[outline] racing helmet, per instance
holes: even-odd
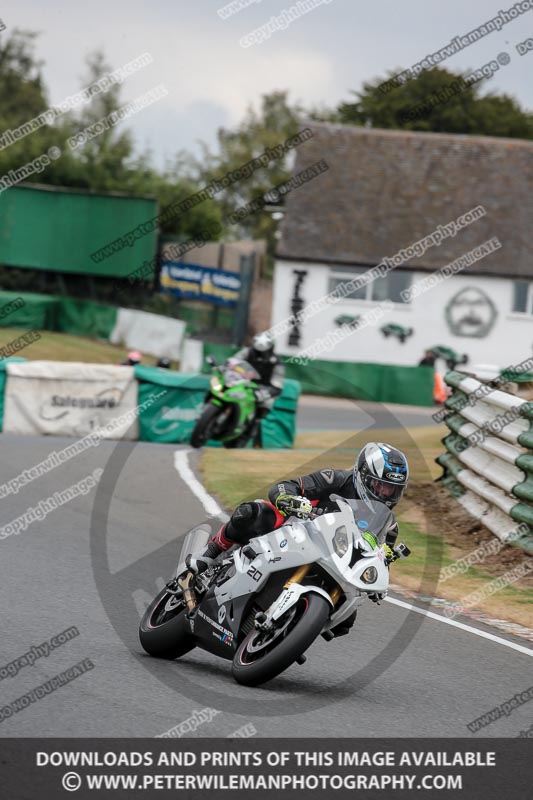
[[[142,356],[139,351],[131,350],[128,354],[126,363],[130,365],[140,364],[142,360]]]
[[[354,465],[353,476],[355,487],[360,498],[370,506],[372,499],[384,503],[387,507],[392,508],[397,504],[403,495],[408,484],[409,474],[408,462],[405,455],[398,449],[388,444],[380,442],[369,442],[362,448]]]
[[[266,358],[270,356],[274,349],[274,344],[272,336],[267,332],[262,332],[254,336],[252,343],[252,349],[255,354],[262,358]]]

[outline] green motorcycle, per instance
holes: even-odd
[[[213,358],[209,357],[207,361],[213,368],[209,389],[204,407],[191,436],[190,442],[193,448],[202,447],[209,440],[218,440],[227,448],[233,448],[245,445],[254,430],[257,404],[255,392],[259,387],[259,374],[247,361],[235,359],[230,359],[224,364],[217,367]]]

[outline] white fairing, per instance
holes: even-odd
[[[312,520],[303,521],[292,518],[282,527],[271,533],[251,540],[250,545],[257,555],[252,559],[245,557],[241,548],[233,554],[236,573],[214,591],[220,604],[247,594],[259,592],[273,572],[315,563],[332,576],[344,593],[346,600],[332,615],[325,626],[325,630],[341,622],[353,612],[361,603],[365,594],[375,592],[386,593],[389,585],[389,571],[385,561],[384,545],[374,546],[364,538],[354,518],[354,514],[349,503],[337,497],[339,511],[319,516]],[[318,586],[293,584],[288,588],[284,588],[267,612],[268,619],[275,619],[283,615],[304,593],[313,592],[323,595],[333,605],[328,593]],[[343,536],[347,543],[346,552],[339,556],[335,551],[334,537],[339,528],[344,528]],[[374,567],[376,580],[372,583],[366,583],[361,577],[370,567]]]

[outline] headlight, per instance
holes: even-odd
[[[344,525],[337,529],[333,538],[333,543],[336,554],[340,557],[344,556],[348,549],[348,536],[347,531]]]
[[[361,575],[361,579],[364,583],[369,584],[376,582],[378,575],[377,569],[373,566],[366,569]]]
[[[210,384],[211,388],[215,391],[220,391],[222,388],[222,384],[219,379],[215,376],[212,376],[210,380]]]

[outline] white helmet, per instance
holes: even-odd
[[[274,347],[274,343],[271,335],[267,332],[263,332],[254,336],[252,344],[252,348],[258,353],[266,354],[272,351]]]

